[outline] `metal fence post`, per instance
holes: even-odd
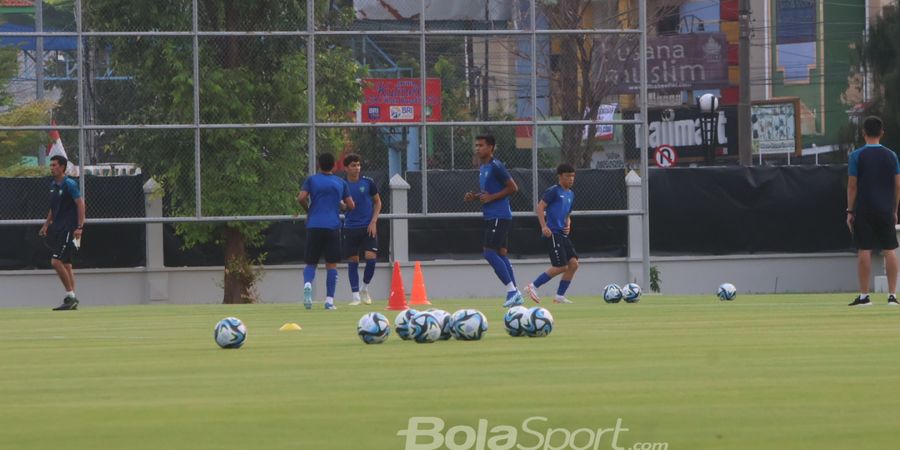
[[[308,97],[307,114],[307,121],[310,125],[307,130],[308,136],[307,140],[308,148],[308,175],[314,175],[317,171],[317,130],[316,125],[317,119],[316,98],[316,58],[315,33],[308,35],[306,44],[307,54],[307,93]],[[315,11],[316,11],[314,2],[307,0],[307,18],[306,31],[312,32],[316,29]]]
[[[419,45],[420,83],[419,95],[420,105],[419,143],[420,159],[420,167],[422,179],[422,213],[427,215],[428,211],[428,168],[428,129],[426,112],[427,104],[427,68],[425,28],[426,21],[425,17],[426,13],[426,0],[421,0],[420,5],[419,27],[420,39]]]
[[[202,209],[202,179],[201,175],[202,169],[200,118],[200,73],[199,50],[199,11],[198,0],[192,0],[192,79],[193,85],[192,87],[194,139],[195,203],[195,217],[199,218],[203,216]]]
[[[642,232],[642,253],[643,271],[641,284],[649,287],[650,279],[650,253],[649,188],[649,163],[648,159],[649,143],[649,113],[648,90],[648,65],[646,48],[648,44],[648,28],[647,17],[648,11],[647,0],[639,0],[640,62],[640,98],[639,107],[642,115],[640,127],[641,174],[643,178],[643,185],[641,190]]]
[[[400,261],[405,262],[409,260],[408,235],[408,219],[394,219],[391,223],[391,259],[394,261]],[[408,201],[407,203],[408,192],[411,187],[399,174],[395,174],[390,180],[389,184],[391,192],[391,212],[394,214],[406,214],[408,211]]]
[[[455,171],[455,129],[452,124],[450,127],[450,145],[451,149],[450,153],[451,161],[451,165],[450,169]]]

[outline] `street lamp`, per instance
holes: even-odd
[[[717,142],[717,136],[719,109],[719,98],[712,94],[708,93],[701,96],[697,99],[697,105],[700,112],[700,123],[702,144],[706,153],[706,164],[711,166],[715,157],[715,149]]]

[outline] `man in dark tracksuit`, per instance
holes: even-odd
[[[884,133],[882,121],[876,117],[869,117],[864,120],[863,129],[866,145],[850,153],[848,165],[847,223],[858,251],[858,271],[860,294],[849,306],[867,306],[871,305],[868,293],[871,268],[871,250],[880,249],[884,256],[888,282],[888,305],[897,307],[896,289],[898,270],[898,263],[895,250],[898,246],[895,228],[897,223],[898,205],[900,198],[900,163],[895,153],[879,143]]]
[[[76,251],[81,238],[85,219],[85,204],[77,182],[65,175],[68,162],[64,156],[56,155],[51,158],[50,168],[53,179],[49,189],[50,207],[46,221],[38,233],[42,236],[46,236],[47,243],[51,250],[51,264],[57,273],[66,292],[63,304],[53,310],[76,310],[79,302],[75,294],[75,280],[72,268],[72,256]]]

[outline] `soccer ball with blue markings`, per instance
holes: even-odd
[[[240,348],[245,342],[247,334],[246,326],[238,318],[232,317],[228,317],[218,322],[214,330],[214,337],[217,343],[221,348],[228,349],[233,349]]]
[[[449,312],[443,310],[437,309],[432,308],[427,311],[435,317],[438,321],[441,327],[441,334],[439,340],[449,340],[451,336],[450,326],[451,322],[451,316]]]
[[[464,340],[469,341],[480,340],[488,328],[488,322],[485,316],[480,311],[472,309],[464,309],[455,312],[451,318],[451,334],[458,340]]]
[[[622,296],[624,300],[628,303],[635,303],[639,301],[642,293],[641,287],[635,283],[629,283],[622,287]]]
[[[409,337],[418,343],[432,343],[440,339],[441,333],[441,326],[437,318],[429,312],[419,312],[413,316],[409,323]]]
[[[717,295],[720,300],[729,301],[733,300],[736,296],[736,288],[733,284],[729,283],[724,283],[719,286],[717,291]]]
[[[371,312],[362,316],[358,323],[357,332],[362,341],[367,344],[381,344],[389,337],[391,329],[388,319],[382,314],[375,312]]]
[[[605,302],[610,303],[618,303],[622,300],[623,296],[622,289],[616,284],[612,283],[605,286],[603,290],[603,298]]]
[[[552,332],[554,325],[554,320],[552,315],[547,309],[535,306],[527,310],[522,319],[522,327],[528,337],[543,337],[548,335]]]
[[[509,335],[515,337],[525,336],[525,330],[522,325],[523,318],[528,312],[528,308],[521,306],[514,306],[508,310],[504,316],[504,327]]]
[[[398,314],[395,320],[395,331],[400,338],[404,340],[410,340],[411,338],[409,333],[410,327],[409,327],[411,319],[419,312],[414,309],[406,309]]]

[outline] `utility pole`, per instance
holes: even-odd
[[[744,166],[752,165],[751,93],[750,80],[750,0],[739,0],[739,28],[740,32],[739,45],[739,87],[740,91],[738,109],[738,152],[740,164]]]
[[[44,69],[43,65],[44,59],[44,37],[40,35],[36,37],[36,46],[34,56],[35,72],[36,84],[35,99],[40,102],[44,97]],[[43,0],[38,0],[34,3],[35,23],[35,31],[38,33],[43,33]],[[46,162],[46,158],[45,149],[39,146],[37,153],[39,165],[43,166]]]
[[[485,35],[484,38],[484,67],[482,73],[481,85],[482,89],[482,120],[488,120],[489,114],[489,94],[488,90],[489,64],[489,36]],[[485,0],[485,15],[486,27],[490,27],[490,19],[489,0]]]

